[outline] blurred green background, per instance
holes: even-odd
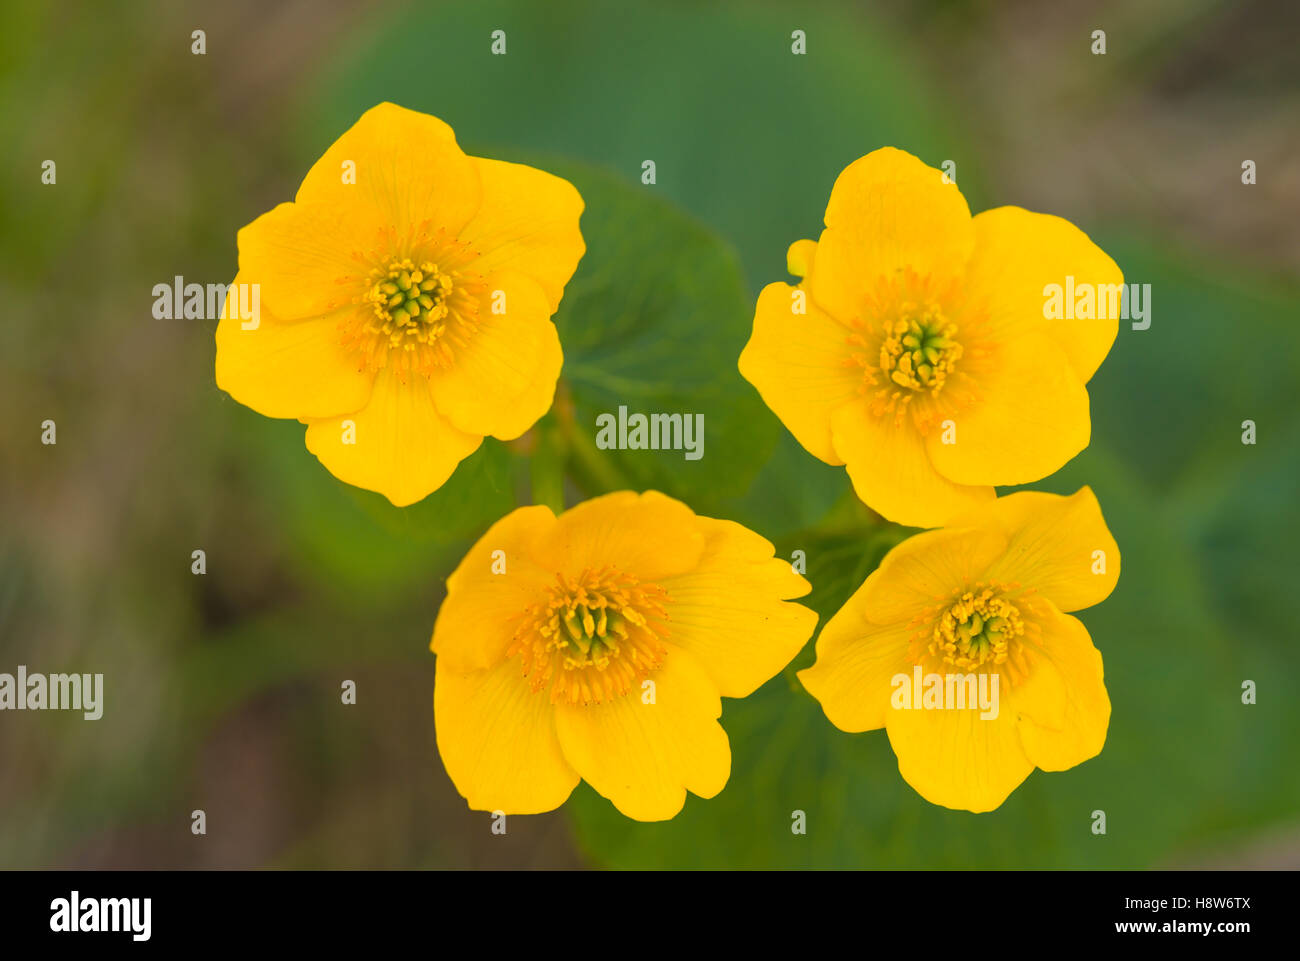
[[[1300,867],[1300,707],[1296,658],[1300,451],[1300,139],[1295,5],[1221,2],[619,3],[157,3],[5,4],[0,15],[0,116],[6,136],[0,216],[0,448],[0,670],[104,672],[107,704],[99,722],[60,712],[0,714],[0,867]],[[1082,616],[1104,656],[1113,716],[1102,756],[1063,774],[1034,773],[996,813],[977,816],[931,807],[901,781],[884,733],[839,733],[787,673],[722,713],[735,756],[727,789],[662,825],[630,823],[585,785],[554,815],[512,818],[503,837],[455,794],[434,749],[430,633],[448,572],[490,521],[535,495],[554,496],[557,465],[569,501],[619,487],[655,487],[766,534],[784,557],[804,549],[822,622],[908,530],[882,523],[852,499],[845,474],[806,455],[736,372],[758,289],[785,276],[786,245],[817,234],[833,178],[849,162],[881,145],[901,146],[935,166],[950,158],[973,211],[1010,203],[1070,218],[1154,293],[1151,329],[1122,331],[1092,385],[1093,445],[1042,488],[1094,487],[1124,556],[1115,595]],[[385,99],[445,118],[469,152],[531,162],[571,178],[586,196],[585,257],[557,314],[566,356],[558,407],[520,443],[487,442],[442,491],[406,511],[335,481],[303,447],[301,424],[265,420],[213,385],[214,323],[152,318],[154,283],[230,281],[237,229],[293,193],[311,162],[367,108]],[[618,406],[705,414],[706,455],[594,454],[594,414]],[[790,834],[791,810],[807,812],[808,836]],[[358,704],[340,705],[342,680],[357,681]],[[1107,55],[1090,54],[1092,30],[1107,30]],[[191,550],[207,551],[207,575],[191,575]],[[189,833],[193,809],[207,812],[207,836]],[[57,446],[39,443],[44,419],[57,421]],[[489,54],[494,29],[507,31],[507,55]],[[1242,680],[1258,683],[1258,704],[1241,705]],[[1090,833],[1093,810],[1107,811],[1108,835]],[[1244,159],[1258,163],[1258,185],[1240,183]],[[807,32],[807,55],[791,55],[793,29]],[[45,159],[57,161],[57,186],[39,182]],[[639,182],[644,159],[657,162],[657,184]],[[190,54],[194,29],[206,30],[206,55]],[[1258,444],[1240,443],[1245,419],[1258,424]]]

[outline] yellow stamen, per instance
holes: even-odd
[[[363,282],[359,276],[340,278],[338,283],[361,284],[361,291],[353,298],[357,308],[340,319],[340,345],[357,359],[358,369],[375,371],[392,367],[403,382],[411,373],[427,375],[452,365],[457,350],[464,347],[479,325],[480,300],[486,286],[483,278],[468,268],[478,255],[470,246],[448,239],[442,231],[432,231],[428,224],[424,224],[402,235],[391,229],[380,231],[374,250],[354,253],[354,259],[371,267]],[[382,253],[386,250],[406,251],[397,255]]]
[[[666,591],[655,585],[643,583],[611,566],[585,570],[575,578],[557,574],[556,584],[547,590],[548,597],[526,610],[506,655],[520,658],[523,673],[535,693],[548,688],[551,703],[585,704],[606,702],[627,694],[661,664],[667,652],[663,640],[667,635]]]

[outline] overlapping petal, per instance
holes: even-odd
[[[818,618],[814,611],[789,601],[807,594],[812,586],[784,560],[774,557],[774,546],[764,538],[735,522],[698,517],[696,523],[706,538],[703,554],[692,570],[661,580],[670,597],[671,641],[699,661],[724,697],[746,697],[790,662],[810,636]]]
[[[529,687],[515,663],[506,661],[491,669],[460,673],[439,657],[434,690],[435,725],[438,750],[449,776],[471,809],[526,814],[550,811],[564,802],[578,782],[579,775],[565,759],[556,730],[556,719],[545,698],[539,698]]]
[[[558,333],[550,317],[552,311],[540,286],[526,275],[501,272],[489,279],[475,329],[454,347],[454,363],[430,376],[432,395],[440,411],[460,430],[509,440],[517,438],[541,418],[551,406],[563,359]]]
[[[917,527],[933,527],[957,513],[994,499],[995,492],[992,486],[964,485],[950,479],[936,471],[921,435],[907,426],[900,427],[891,419],[872,415],[863,404],[850,404],[838,408],[832,416],[832,439],[836,453],[845,463],[855,491],[861,500],[894,522]]]
[[[476,214],[461,230],[458,238],[480,253],[474,268],[485,274],[500,271],[522,273],[537,283],[545,293],[551,314],[557,309],[564,288],[586,250],[578,224],[585,205],[577,190],[568,181],[529,166],[475,157],[471,158],[480,176],[483,200]]]
[[[951,444],[938,431],[927,438],[924,445],[931,465],[943,478],[961,485],[1010,485],[1033,482],[1056,471],[1087,446],[1090,439],[1089,397],[1081,381],[1058,347],[1039,332],[1000,340],[993,349],[993,356],[983,360],[979,402],[953,416]]]
[[[454,236],[479,212],[483,199],[483,187],[478,165],[459,148],[451,127],[434,116],[386,102],[367,110],[352,127],[334,142],[308,172],[297,193],[295,203],[362,212],[369,223],[393,229],[399,237],[425,224]]]
[[[682,809],[687,791],[709,799],[724,788],[730,773],[731,753],[726,733],[718,722],[722,706],[716,688],[702,667],[686,651],[670,646],[664,665],[653,677],[653,699],[641,693],[599,705],[558,705],[554,716],[564,757],[582,777],[627,816],[644,822],[670,819]]]
[[[537,549],[542,539],[557,521],[547,506],[535,505],[517,509],[496,522],[473,546],[447,580],[447,594],[439,613],[431,644],[441,663],[448,663],[459,671],[479,670],[496,666],[504,659],[517,625],[509,615],[523,611],[538,600],[543,589],[553,581],[555,573],[537,561]]]
[[[961,277],[974,248],[975,236],[968,204],[954,183],[945,183],[941,172],[900,149],[880,148],[852,163],[836,179],[825,214],[826,228],[819,239],[813,289],[816,301],[833,316],[846,320],[857,316],[870,285],[879,278],[909,268],[936,279]]]
[[[848,329],[818,307],[805,289],[779,283],[767,285],[759,295],[752,334],[739,359],[740,374],[757,388],[763,399],[807,450],[828,464],[838,465],[844,463],[833,446],[831,425],[833,412],[861,396],[862,371],[849,363]]]
[[[984,573],[988,579],[1031,585],[1063,611],[1074,611],[1095,605],[1110,595],[1117,583],[1121,567],[1120,550],[1106,524],[1094,492],[1087,485],[1068,497],[1041,492],[1024,491],[1005,496],[983,507],[954,518],[953,525],[993,527],[1005,533],[1008,548]]]
[[[483,436],[460,431],[437,411],[427,379],[416,376],[404,380],[387,368],[376,377],[372,394],[365,408],[341,416],[310,421],[306,433],[306,447],[339,479],[358,487],[381,492],[398,507],[414,503],[444,484],[459,463],[479,447]]]
[[[985,308],[1004,338],[1039,332],[1051,338],[1065,353],[1079,382],[1087,384],[1108,353],[1118,332],[1119,287],[1124,281],[1119,267],[1084,232],[1063,218],[1010,206],[987,210],[974,217],[975,247],[965,278],[966,297]],[[1083,319],[1074,318],[1046,319],[1043,313],[1050,284],[1064,288],[1069,277],[1077,290],[1088,286],[1104,295],[1106,316]]]
[[[326,417],[358,410],[368,403],[375,375],[361,369],[340,343],[338,314],[327,314],[308,320],[286,324],[262,303],[256,325],[235,316],[222,317],[216,332],[217,353],[214,372],[217,386],[231,395],[234,399],[264,415],[277,418]],[[242,273],[234,280],[231,293],[247,280]]]

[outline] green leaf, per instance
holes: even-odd
[[[588,252],[566,291],[555,319],[565,353],[562,385],[554,416],[572,452],[569,466],[587,494],[605,493],[611,486],[662,490],[703,511],[715,510],[725,499],[743,493],[775,443],[776,426],[757,395],[740,377],[736,362],[751,325],[751,310],[733,252],[715,235],[650,190],[635,188],[590,167],[553,162],[544,166],[574,182],[587,202],[582,224]],[[637,414],[674,416],[672,443],[680,449],[599,449],[598,417],[629,421]],[[620,442],[616,426],[608,436]]]
[[[480,449],[460,464],[444,486],[416,504],[403,508],[394,507],[383,495],[348,485],[332,476],[304,446],[302,424],[267,420],[249,411],[239,417],[251,453],[248,470],[255,471],[264,496],[295,547],[293,556],[302,574],[329,591],[346,590],[356,604],[380,605],[422,585],[438,586],[471,540],[516,505],[514,472],[520,467],[502,443],[487,438]]]

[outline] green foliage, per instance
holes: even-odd
[[[648,189],[636,189],[590,168],[551,164],[548,168],[574,181],[588,204],[581,224],[589,248],[577,275],[567,289],[556,319],[566,356],[561,397],[554,414],[570,450],[570,466],[589,495],[620,488],[656,489],[685,500],[701,513],[716,510],[725,499],[745,492],[754,473],[769,458],[778,427],[755,392],[741,379],[735,362],[748,335],[753,313],[733,253],[713,232],[686,217]],[[617,418],[622,405],[628,414],[681,414],[686,431],[702,415],[704,435],[699,459],[688,459],[685,451],[597,450],[597,416],[607,413]]]

